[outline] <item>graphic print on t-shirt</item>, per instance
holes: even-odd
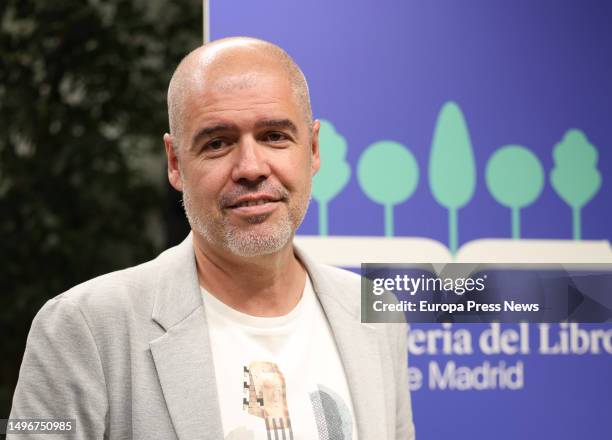
[[[280,433],[281,438],[293,440],[293,436],[287,403],[285,378],[275,363],[269,362],[252,362],[248,367],[244,367],[245,380],[244,385],[245,396],[243,400],[243,408],[250,414],[264,419],[266,432],[270,440],[272,431],[276,440]]]
[[[310,393],[310,397],[314,413],[320,440],[350,440],[353,438],[352,431],[352,417],[349,407],[339,395],[329,388],[319,384],[318,390]]]
[[[285,379],[277,364],[272,362],[258,361],[250,363],[248,367],[244,366],[244,380],[243,387],[245,395],[243,399],[243,409],[249,414],[263,419],[262,429],[266,430],[267,438],[277,440],[293,440],[293,434],[287,401],[287,392]],[[348,406],[339,395],[329,388],[319,384],[317,390],[311,392],[309,396],[317,427],[319,440],[352,440],[352,419],[351,412]],[[232,438],[239,438],[236,431]],[[245,439],[250,438],[245,430]]]

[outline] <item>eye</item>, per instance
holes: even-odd
[[[278,131],[274,131],[272,132],[267,132],[264,136],[264,140],[267,142],[277,143],[286,141],[290,139],[289,136],[284,133]]]
[[[234,142],[233,140],[226,137],[217,137],[212,139],[205,142],[202,146],[200,152],[204,157],[213,158],[219,157],[224,155],[228,153],[231,149]]]
[[[204,150],[213,151],[218,151],[224,148],[227,144],[225,140],[220,138],[216,138],[206,143],[203,148]]]

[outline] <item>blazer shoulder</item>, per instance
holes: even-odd
[[[52,299],[60,301],[63,300],[72,302],[76,304],[97,303],[101,303],[121,301],[133,296],[139,297],[150,292],[158,268],[157,259],[139,265],[108,273],[86,281],[71,288]]]

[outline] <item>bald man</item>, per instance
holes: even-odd
[[[305,214],[310,197],[312,178],[319,168],[319,122],[312,119],[307,83],[301,70],[283,50],[273,44],[247,37],[219,40],[194,50],[181,61],[171,80],[168,92],[169,132],[163,136],[171,185],[183,194],[184,207],[192,231],[182,244],[165,252],[151,262],[91,280],[52,299],[39,312],[32,325],[13,402],[11,419],[72,419],[75,438],[92,439],[359,439],[370,440],[415,438],[407,382],[405,328],[400,325],[368,325],[360,323],[360,278],[352,273],[318,264],[293,245],[294,234]]]

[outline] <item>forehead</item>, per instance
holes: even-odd
[[[249,69],[241,71],[235,70],[219,69],[199,78],[195,78],[190,89],[186,95],[184,105],[184,122],[185,128],[193,128],[193,124],[198,125],[208,119],[231,119],[244,120],[275,117],[281,116],[293,119],[298,123],[299,115],[299,108],[293,88],[287,75],[271,69]]]

